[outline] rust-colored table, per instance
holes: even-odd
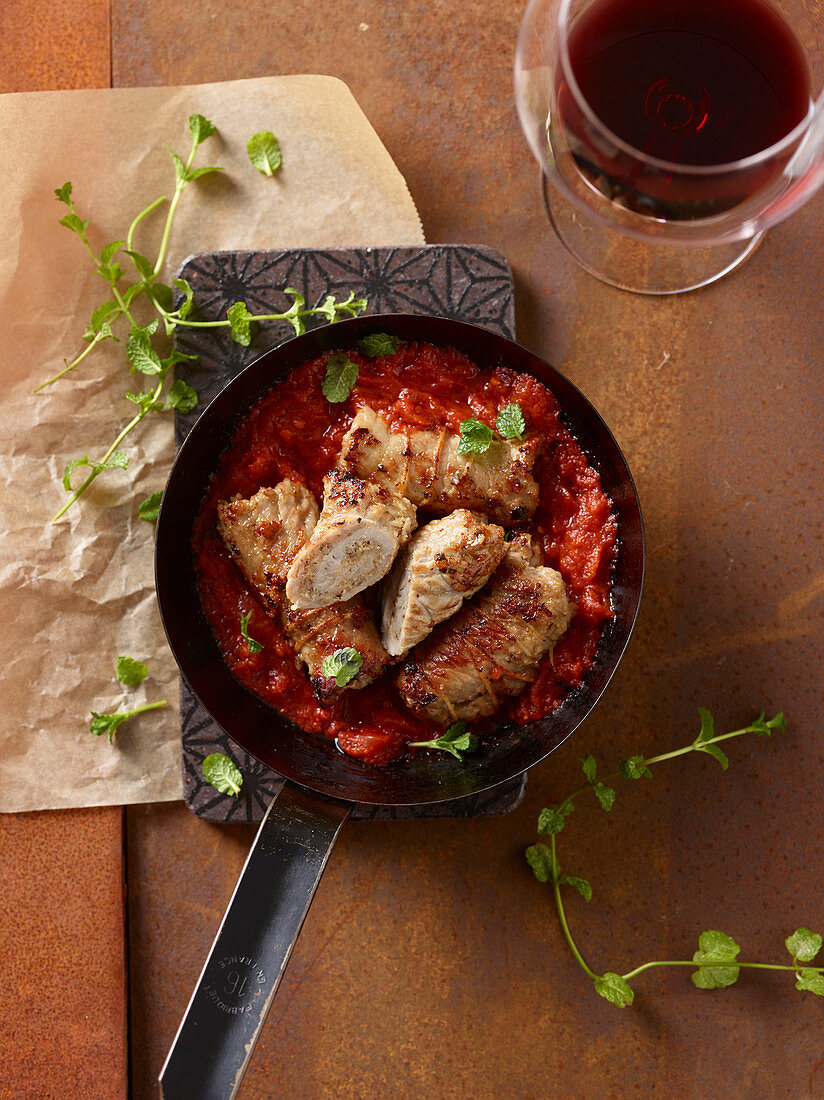
[[[522,862],[540,808],[578,784],[579,756],[590,749],[606,762],[686,744],[696,733],[696,706],[705,705],[731,730],[763,710],[786,710],[791,731],[784,740],[733,742],[726,776],[709,757],[660,767],[652,781],[622,787],[613,812],[579,812],[561,848],[567,871],[591,878],[594,900],[569,899],[570,918],[593,966],[624,971],[647,958],[690,958],[701,929],[722,928],[743,944],[742,958],[782,961],[784,935],[801,924],[824,930],[822,690],[822,311],[824,196],[774,231],[742,271],[707,291],[669,300],[635,298],[599,285],[578,270],[548,232],[541,208],[537,170],[518,131],[511,91],[511,57],[521,6],[499,0],[318,6],[304,1],[119,0],[50,3],[33,19],[31,4],[4,0],[0,16],[3,90],[103,85],[172,84],[290,72],[326,72],[346,80],[409,183],[430,242],[486,242],[508,256],[516,276],[518,336],[580,384],[611,424],[634,469],[648,525],[648,581],[640,622],[624,664],[601,706],[582,731],[531,776],[524,805],[500,820],[350,824],[333,856],[240,1094],[248,1100],[382,1097],[421,1100],[582,1097],[824,1098],[824,1001],[795,991],[788,976],[750,972],[726,992],[695,991],[683,970],[653,971],[639,979],[635,1009],[620,1010],[595,997],[560,939],[549,895]],[[125,1095],[128,1060],[133,1098],[148,1096],[252,837],[250,829],[206,826],[177,804],[1,819],[3,869],[0,1097],[110,1098]],[[128,998],[121,964],[128,943]],[[129,883],[124,923],[120,890]]]

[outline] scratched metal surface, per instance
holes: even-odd
[[[626,970],[647,958],[690,958],[700,930],[720,927],[743,943],[743,956],[781,962],[784,936],[800,924],[821,927],[824,902],[821,792],[824,770],[821,730],[822,634],[821,376],[824,197],[775,230],[743,270],[707,291],[667,301],[637,299],[597,284],[577,269],[550,236],[542,214],[537,173],[519,133],[511,93],[511,56],[522,6],[499,0],[429,3],[372,0],[320,8],[303,0],[227,0],[179,5],[166,0],[114,0],[112,77],[117,85],[193,82],[285,72],[327,72],[346,80],[411,186],[429,242],[485,242],[503,253],[515,272],[518,337],[579,384],[612,425],[636,475],[648,529],[649,565],[645,601],[631,650],[602,705],[574,739],[532,774],[523,806],[498,820],[353,824],[346,828],[318,893],[240,1095],[246,1100],[385,1097],[427,1100],[570,1097],[824,1098],[822,999],[793,992],[789,979],[763,973],[716,994],[695,990],[683,971],[653,972],[638,980],[636,1009],[619,1010],[594,997],[559,938],[547,890],[532,879],[521,858],[539,808],[579,783],[578,756],[590,749],[606,762],[684,744],[696,734],[696,706],[712,708],[720,727],[735,728],[761,710],[786,709],[792,733],[783,741],[733,743],[728,774],[708,757],[662,768],[653,780],[621,790],[613,812],[577,812],[560,849],[567,870],[592,879],[594,899],[568,903],[583,948],[596,969]],[[180,806],[129,810],[133,1096],[147,1098],[251,839],[248,827],[228,831],[196,821]]]

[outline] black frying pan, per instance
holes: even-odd
[[[556,370],[518,344],[480,327],[451,319],[395,314],[355,318],[311,331],[264,354],[227,385],[202,414],[181,449],[166,486],[157,526],[156,581],[160,612],[172,651],[194,694],[234,742],[288,780],[265,816],[159,1080],[166,1100],[227,1100],[238,1086],[337,834],[354,803],[401,806],[429,804],[471,795],[510,780],[545,758],[578,727],[603,693],[627,645],[639,607],[644,571],[644,536],[639,502],[629,469],[607,426],[582,394]],[[225,665],[201,606],[192,553],[193,524],[218,459],[252,406],[294,368],[328,350],[345,349],[369,332],[390,332],[402,338],[455,347],[486,368],[504,365],[539,378],[556,395],[567,423],[600,476],[618,519],[618,547],[611,590],[615,618],[604,628],[594,662],[584,681],[550,717],[524,727],[507,725],[484,737],[477,752],[462,764],[447,754],[420,754],[380,768],[341,754],[331,740],[304,732],[240,684]]]

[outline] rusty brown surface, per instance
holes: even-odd
[[[110,83],[110,0],[18,0],[4,0],[0,6],[0,92],[13,92],[108,87]]]
[[[0,1099],[8,1100],[123,1100],[127,1093],[126,994],[124,880],[120,808],[0,815],[0,970]]]
[[[490,2],[318,4],[230,0],[180,5],[164,0],[117,0],[114,6],[113,75],[116,85],[181,83],[285,72],[328,72],[345,79],[409,182],[430,241],[484,241],[506,254],[516,272],[520,339],[569,374],[605,414],[634,468],[648,526],[649,566],[644,608],[629,654],[600,708],[582,731],[531,777],[525,805],[501,820],[354,825],[347,827],[317,896],[240,1095],[248,1100],[281,1097],[515,1098],[576,1097],[824,1097],[821,999],[796,993],[786,975],[748,974],[734,988],[716,993],[694,990],[683,971],[653,971],[638,980],[636,1007],[621,1011],[594,997],[559,936],[547,890],[534,881],[521,860],[539,808],[579,783],[578,756],[588,749],[610,764],[631,752],[661,751],[693,739],[697,704],[713,709],[720,728],[734,728],[761,710],[786,709],[792,732],[784,741],[733,743],[729,774],[708,757],[660,767],[654,780],[622,788],[613,812],[577,811],[560,847],[565,868],[593,880],[593,902],[569,899],[570,918],[594,967],[622,971],[649,958],[689,958],[701,929],[722,928],[743,944],[742,958],[782,961],[784,936],[800,924],[821,928],[824,901],[820,795],[824,757],[819,738],[822,671],[821,375],[824,197],[772,232],[745,269],[707,291],[664,301],[634,298],[599,285],[577,269],[549,234],[541,209],[536,170],[518,130],[511,92],[511,57],[521,5]],[[179,805],[129,810],[133,1095],[148,1098],[252,835],[198,823]]]
[[[122,809],[112,808],[0,816],[0,1099],[10,1100],[121,1100],[127,1093],[125,922]],[[4,0],[0,6],[0,91],[9,92],[108,86],[110,81],[110,25],[108,0],[50,0],[49,4]]]

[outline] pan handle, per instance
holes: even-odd
[[[334,843],[352,805],[316,796],[286,781],[266,812],[159,1078],[161,1100],[228,1100],[235,1096]]]

